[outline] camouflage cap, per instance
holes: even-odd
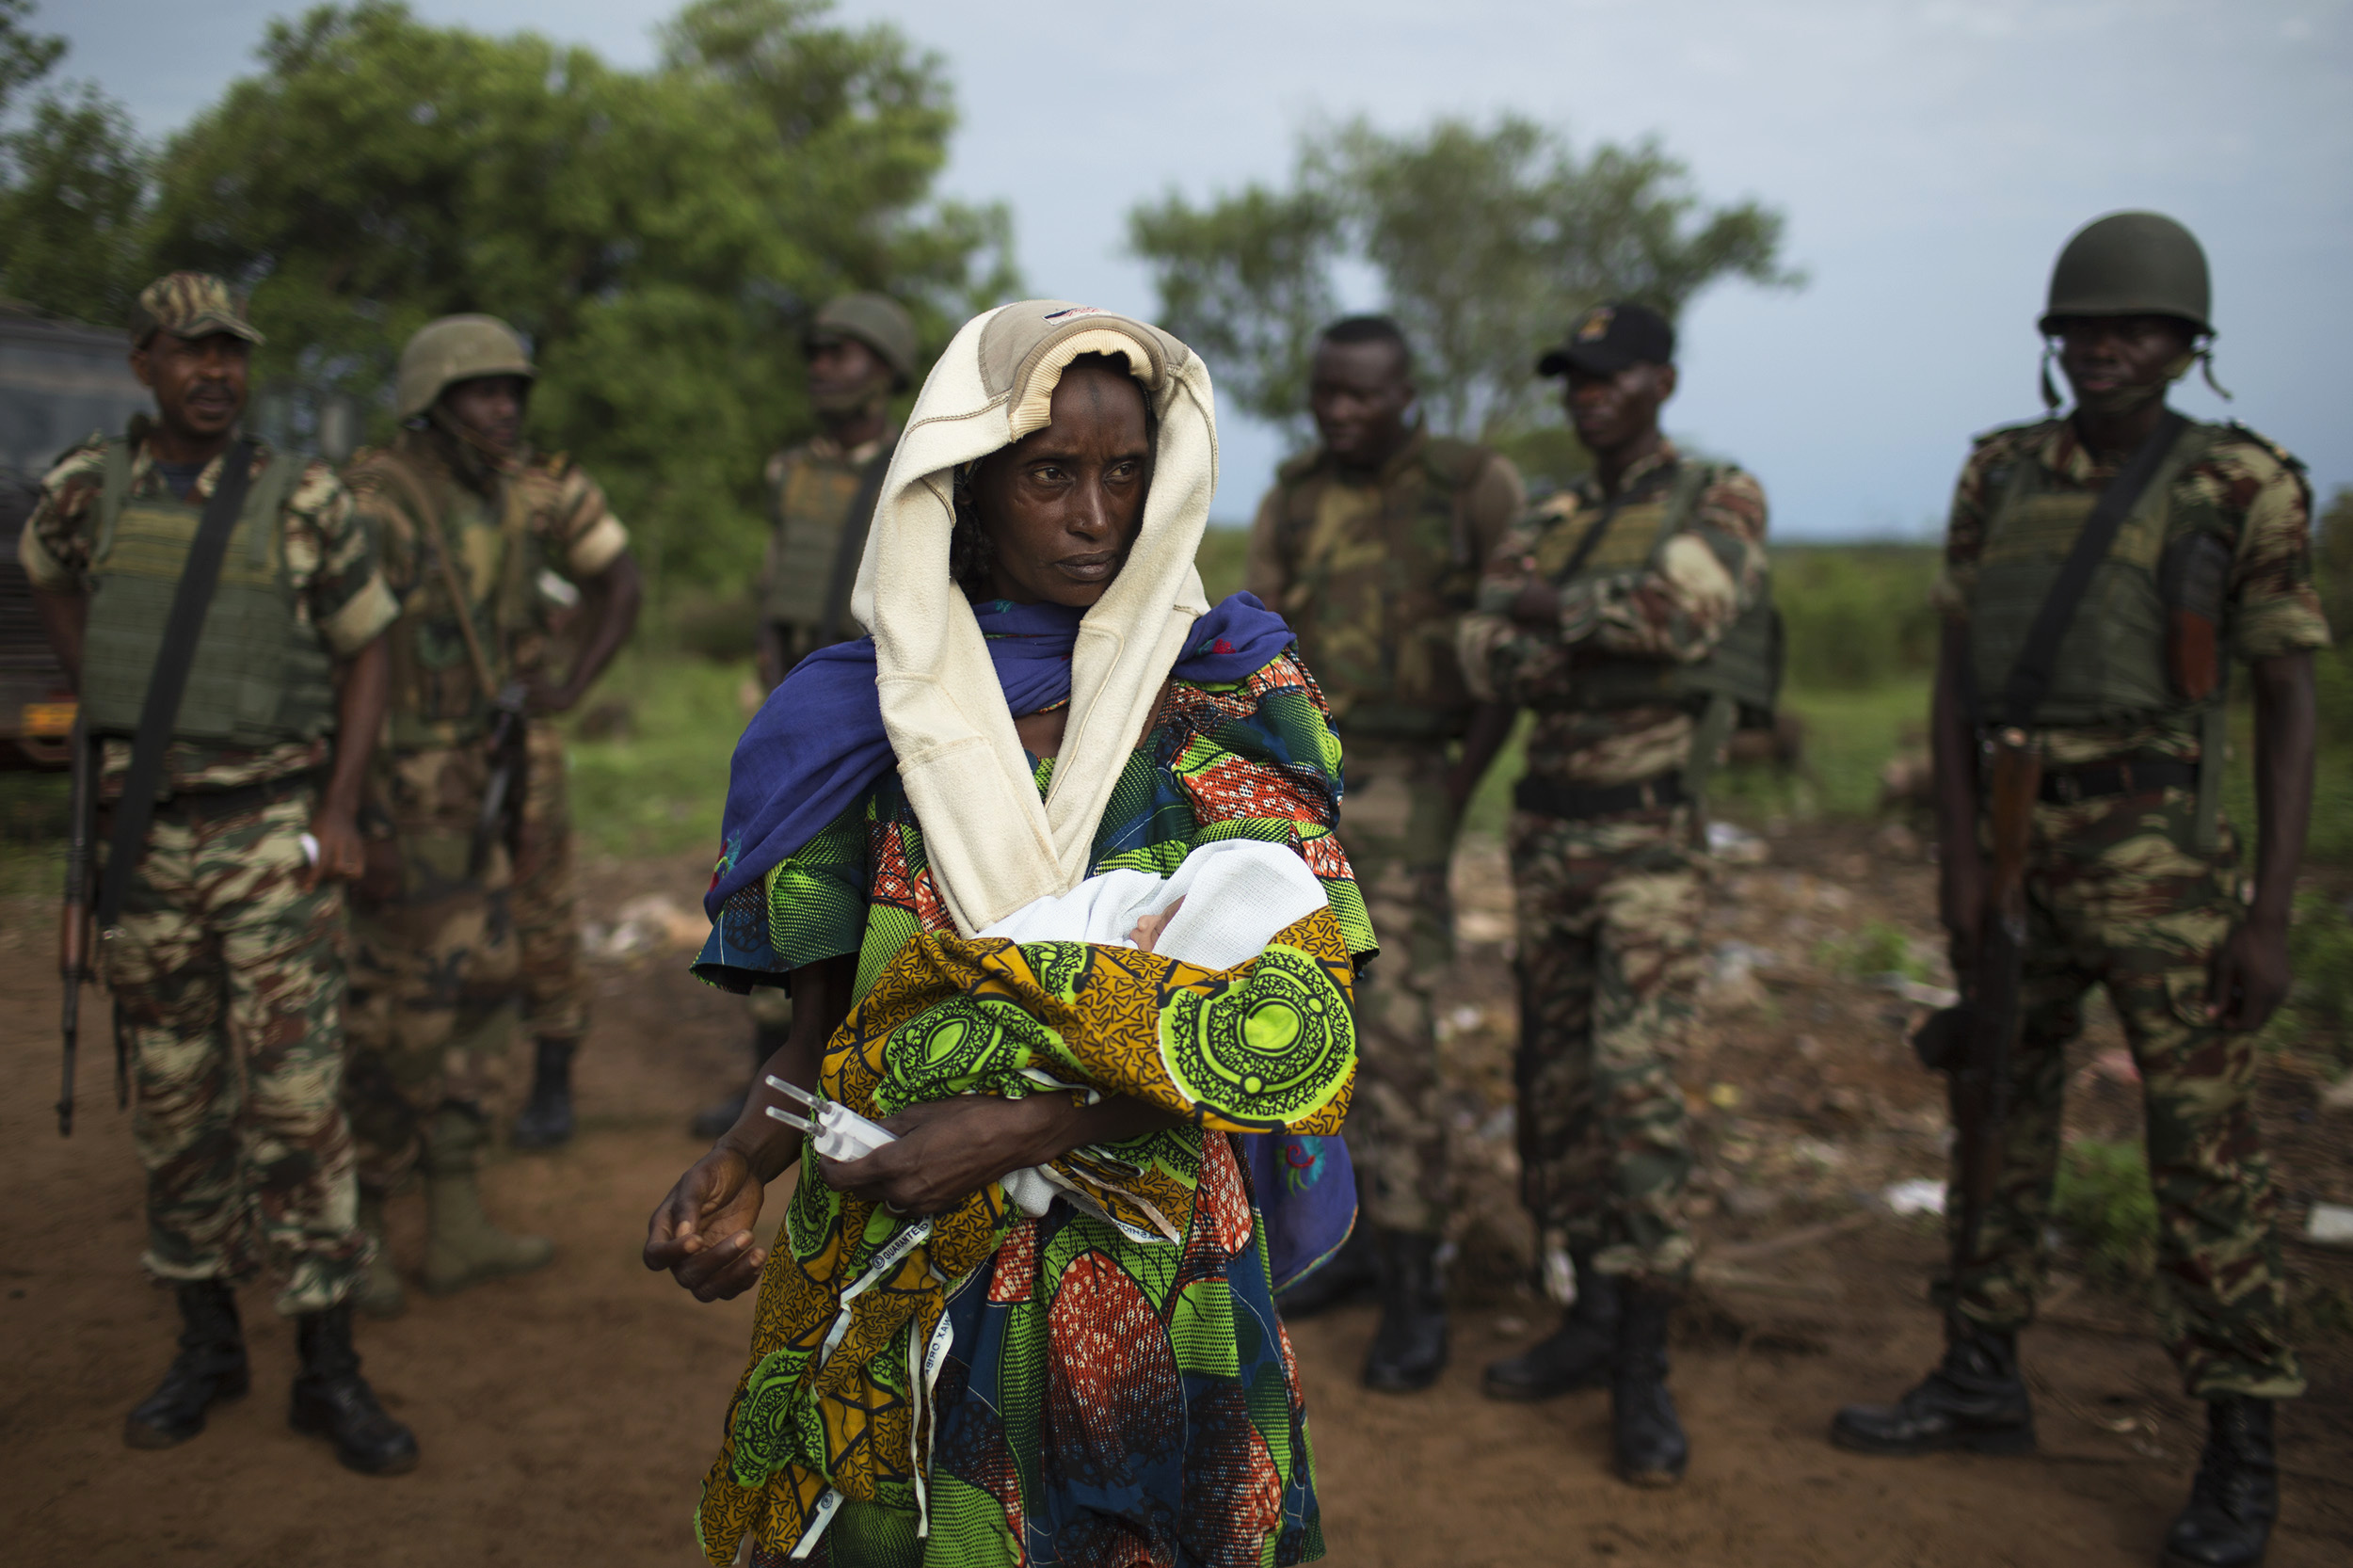
[[[225,332],[258,346],[265,341],[246,316],[245,302],[223,279],[207,274],[180,270],[153,281],[140,293],[132,326],[134,344],[141,346],[161,330],[187,340]]]
[[[877,293],[857,293],[836,297],[819,310],[804,335],[805,347],[829,336],[852,338],[874,351],[893,372],[902,387],[914,379],[918,349],[916,328],[909,312],[894,299]]]

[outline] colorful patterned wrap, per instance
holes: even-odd
[[[1281,1131],[1305,1180],[1320,1173],[1316,1141],[1339,1129],[1355,1057],[1349,1008],[1354,961],[1374,947],[1345,856],[1330,835],[1339,762],[1319,691],[1289,654],[1226,686],[1175,682],[1159,722],[1130,760],[1096,834],[1093,869],[1172,870],[1195,844],[1239,836],[1292,843],[1324,882],[1332,904],[1286,930],[1250,965],[1211,972],[1132,950],[956,936],[932,886],[919,828],[890,775],[807,847],[728,904],[697,968],[735,984],[841,953],[860,954],[860,1002],[826,1048],[824,1091],[869,1116],[963,1092],[1135,1094],[1188,1118],[1165,1132],[1076,1151],[1056,1164],[1103,1212],[1064,1202],[1030,1222],[993,1186],[929,1224],[905,1223],[812,1180],[799,1182],[762,1281],[752,1354],[705,1488],[696,1531],[712,1561],[728,1562],[749,1533],[756,1561],[782,1557],[838,1508],[881,1507],[920,1519],[927,1562],[1009,1565],[1090,1560],[1103,1530],[1128,1532],[1149,1560],[1304,1561],[1322,1555],[1303,1408],[1248,1183],[1224,1131]]]

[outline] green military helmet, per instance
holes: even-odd
[[[2041,330],[2048,336],[2064,318],[2162,314],[2187,321],[2201,334],[2211,334],[2209,269],[2204,253],[2194,234],[2175,219],[2151,211],[2121,211],[2100,217],[2077,232],[2061,250],[2054,268]]]
[[[836,335],[853,338],[874,351],[892,371],[901,389],[913,381],[918,351],[915,324],[906,310],[888,296],[864,291],[830,299],[815,315],[804,335],[804,346],[824,336]]]
[[[483,314],[456,314],[437,319],[416,331],[401,353],[396,373],[397,417],[405,421],[424,414],[450,385],[465,380],[493,376],[517,376],[528,380],[536,378],[536,370],[519,333],[500,319]]]

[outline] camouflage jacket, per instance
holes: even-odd
[[[1680,706],[1649,706],[1577,712],[1559,706],[1581,665],[1598,658],[1695,662],[1706,656],[1764,587],[1768,504],[1756,478],[1726,463],[1699,496],[1692,520],[1653,561],[1652,546],[1682,457],[1669,441],[1623,475],[1613,506],[1592,474],[1581,478],[1522,518],[1489,559],[1473,613],[1462,625],[1462,655],[1475,693],[1532,707],[1538,714],[1528,743],[1528,775],[1551,782],[1593,787],[1629,783],[1680,769],[1689,760],[1694,717]],[[1510,603],[1531,578],[1559,581],[1593,527],[1609,526],[1606,543],[1561,593],[1558,624],[1536,632],[1509,619]],[[1613,541],[1629,541],[1623,559]]]
[[[373,540],[355,514],[351,496],[325,462],[308,462],[289,491],[281,512],[283,562],[294,591],[296,622],[312,627],[330,654],[344,659],[365,648],[397,617],[398,607],[380,569]],[[21,563],[36,589],[80,593],[86,586],[105,467],[107,438],[96,433],[64,456],[43,479],[40,501],[24,525],[20,550]],[[172,792],[228,789],[321,768],[332,756],[332,737],[258,749],[175,741],[166,753],[166,786]],[[130,500],[168,495],[166,482],[143,441],[131,459]],[[131,752],[128,741],[108,740],[103,761],[105,779],[118,787]],[[226,460],[225,453],[201,470],[188,497],[200,504],[215,493]],[[264,447],[254,461],[257,475],[270,455]]]
[[[2244,426],[2229,425],[2203,458],[2183,470],[2169,495],[2215,506],[2237,534],[2229,599],[2233,648],[2249,662],[2329,647],[2329,632],[2314,585],[2310,538],[2311,499],[2301,464],[2278,445]],[[1977,568],[2002,489],[1995,480],[2022,461],[2043,465],[2053,489],[2098,492],[2115,474],[2116,465],[2100,462],[2081,444],[2068,420],[2053,418],[1995,429],[1978,437],[1957,484],[1945,542],[1945,567],[1932,593],[1937,608],[1951,621],[1965,624],[1976,587]],[[2187,717],[2130,728],[2054,728],[2041,732],[2046,762],[2068,767],[2128,754],[2198,759],[2201,747],[2198,723]]]
[[[628,535],[593,480],[567,456],[528,455],[462,478],[437,434],[405,430],[391,447],[357,453],[345,471],[360,510],[377,538],[386,576],[402,612],[392,632],[393,673],[388,737],[392,750],[413,750],[469,744],[487,732],[491,694],[484,693],[465,631],[470,622],[495,687],[543,660],[551,607],[567,596],[562,587],[601,575],[628,547]],[[435,544],[437,535],[450,552],[464,604],[456,604]]]
[[[796,628],[814,629],[823,621],[835,569],[835,558],[850,519],[848,513],[863,485],[867,465],[891,445],[898,434],[893,428],[873,440],[847,450],[824,435],[772,455],[764,471],[772,524],[758,592],[763,619]]]
[[[1525,505],[1525,492],[1513,465],[1492,450],[1418,432],[1374,475],[1353,474],[1320,449],[1286,462],[1258,509],[1252,532],[1245,587],[1287,617],[1343,732],[1421,739],[1460,734],[1467,728],[1472,699],[1456,659],[1456,630],[1477,591],[1477,569]]]

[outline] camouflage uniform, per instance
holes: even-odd
[[[293,1316],[341,1303],[368,1254],[365,1235],[355,1227],[352,1141],[342,1109],[344,916],[341,885],[301,889],[307,860],[299,842],[316,806],[315,777],[332,758],[332,736],[248,749],[184,738],[167,751],[166,789],[125,899],[120,933],[105,948],[106,980],[128,1035],[135,1088],[134,1138],[148,1175],[146,1270],[157,1282],[245,1281],[270,1264],[282,1279],[277,1309]],[[323,463],[305,464],[282,503],[277,548],[296,621],[338,659],[365,648],[398,614],[347,493]],[[107,444],[96,438],[69,453],[50,473],[24,531],[20,557],[35,587],[86,592]],[[132,456],[127,503],[167,500],[170,492],[143,444]],[[112,738],[103,749],[102,795],[119,794],[132,747]],[[189,499],[200,506],[218,484],[225,456],[200,472]]]
[[[525,978],[513,865],[506,844],[493,844],[478,875],[467,868],[478,812],[493,765],[487,744],[490,713],[414,494],[395,476],[404,468],[429,499],[469,600],[464,608],[501,683],[525,660],[537,613],[531,602],[540,569],[581,580],[603,573],[627,547],[627,534],[586,476],[559,457],[500,472],[471,454],[462,478],[443,436],[409,430],[386,453],[361,453],[347,471],[361,511],[376,533],[404,617],[392,630],[393,678],[387,742],[371,774],[371,808],[397,855],[397,878],[380,886],[374,872],[355,898],[352,984],[353,1118],[370,1187],[391,1187],[413,1165],[424,1123],[445,1101],[478,1108],[495,1098],[508,1030],[504,1008]],[[564,938],[571,903],[568,853],[538,856],[532,929],[554,985],[531,988],[538,1017],[580,1016],[575,937]],[[547,849],[545,796],[537,836],[525,800],[526,852]]]
[[[1584,817],[1515,809],[1510,826],[1524,1030],[1515,1065],[1523,1194],[1546,1249],[1593,1250],[1600,1272],[1685,1279],[1693,1255],[1682,1201],[1691,1164],[1674,1064],[1691,1011],[1706,875],[1693,804],[1640,804]],[[1766,498],[1753,476],[1724,466],[1699,491],[1691,523],[1654,559],[1654,545],[1685,460],[1668,441],[1623,475],[1614,505],[1589,475],[1522,520],[1490,559],[1475,613],[1463,622],[1463,658],[1476,687],[1534,709],[1522,799],[1532,786],[1572,792],[1652,784],[1676,776],[1690,759],[1697,719],[1686,705],[1570,708],[1571,693],[1601,661],[1692,664],[1715,648],[1764,587]],[[1561,597],[1560,630],[1534,635],[1507,617],[1512,601],[1531,576],[1558,582],[1594,527],[1606,530]]]
[[[1385,952],[1358,983],[1359,1080],[1349,1132],[1371,1224],[1424,1236],[1440,1230],[1449,1204],[1433,997],[1455,952],[1448,870],[1459,822],[1446,789],[1449,744],[1467,730],[1473,706],[1454,653],[1456,624],[1476,587],[1476,569],[1526,504],[1513,465],[1489,450],[1417,432],[1374,476],[1353,475],[1321,450],[1291,459],[1259,506],[1251,540],[1246,587],[1290,621],[1303,657],[1328,697],[1346,756],[1343,837]]]
[[[2094,984],[2105,985],[2142,1077],[2167,1342],[2192,1396],[2290,1397],[2303,1391],[2303,1375],[2284,1338],[2285,1279],[2274,1226],[2277,1197],[2258,1139],[2252,1099],[2257,1049],[2251,1035],[2225,1033],[2203,1016],[2209,962],[2243,917],[2236,837],[2222,824],[2213,851],[2198,848],[2195,789],[2184,787],[2037,806],[2027,880],[2029,920],[2019,1040],[2014,1054],[2004,1166],[1971,1269],[1938,1280],[1934,1299],[1979,1328],[2011,1332],[2029,1321],[2046,1264],[2045,1233],[2059,1151],[2065,1048],[2082,1030],[2082,996]],[[2233,425],[2172,482],[2169,505],[2206,507],[2233,539],[2228,644],[2249,662],[2326,648],[2329,639],[2311,577],[2308,493],[2297,463],[2263,438]],[[2063,420],[2000,429],[1982,439],[1961,474],[1936,600],[1948,617],[1965,622],[2007,473],[2020,464],[2039,464],[2043,494],[2093,495],[2115,472],[2090,456]],[[2198,759],[2201,741],[2195,718],[2163,718],[2133,727],[2038,730],[2047,773],[2122,759]]]

